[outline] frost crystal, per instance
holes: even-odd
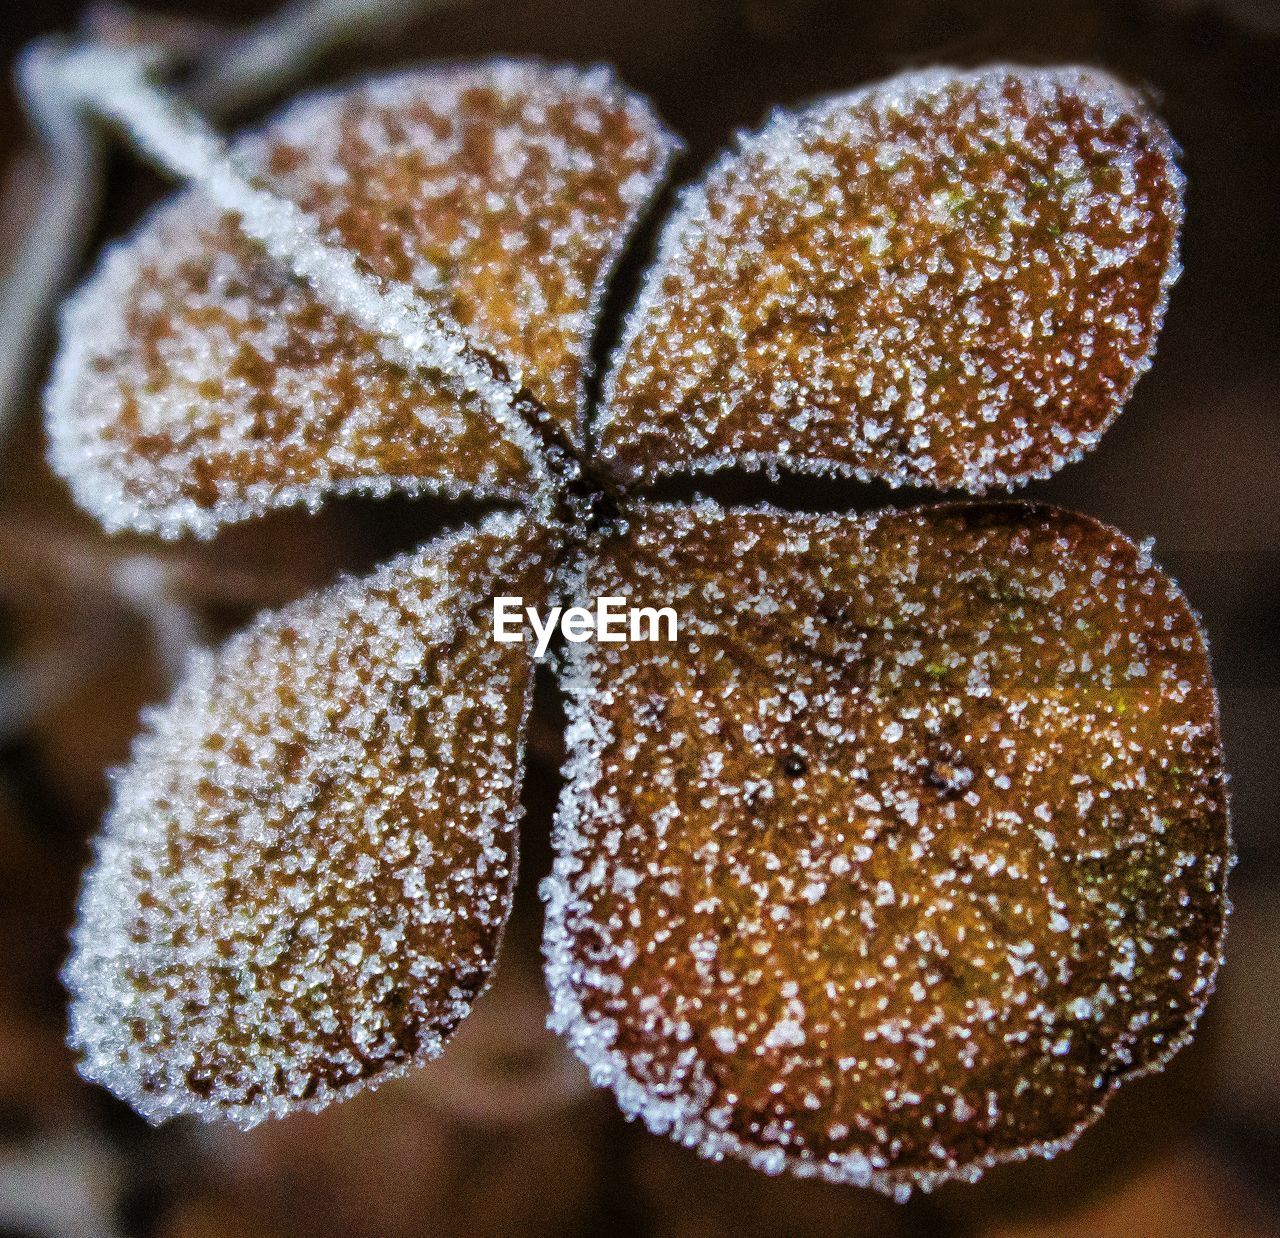
[[[515,866],[523,730],[530,695],[530,659],[523,646],[493,643],[483,621],[496,580],[537,597],[548,572],[545,550],[520,518],[502,516],[386,565],[364,581],[348,581],[258,621],[215,654],[197,654],[171,703],[152,715],[122,778],[85,885],[65,979],[72,996],[72,1044],[84,1055],[81,1069],[156,1120],[182,1112],[227,1116],[244,1125],[301,1108],[314,1108],[434,1056],[487,980],[508,911]]]
[[[1095,443],[1148,363],[1177,263],[1182,181],[1169,134],[1140,99],[1103,73],[994,67],[967,74],[937,70],[901,76],[798,113],[780,113],[685,194],[624,333],[605,397],[602,450],[634,476],[745,465],[843,473],[975,492],[1048,474]]]
[[[574,433],[581,428],[583,375],[601,289],[637,216],[663,174],[673,145],[643,102],[623,92],[608,74],[499,62],[414,73],[297,104],[262,134],[241,140],[233,156],[283,200],[273,222],[270,200],[246,185],[241,206],[284,247],[297,244],[290,210],[318,232],[316,252],[300,265],[309,278],[336,280],[359,311],[353,321],[242,236],[238,218],[193,189],[159,210],[134,238],[114,248],[63,318],[63,346],[48,397],[52,462],[106,527],[209,534],[220,524],[288,504],[318,505],[327,494],[401,490],[513,497],[526,488],[529,463],[517,448],[522,429],[506,407],[512,393],[487,374],[460,384],[450,366],[410,370],[395,347],[421,318],[459,329]],[[140,96],[129,115],[141,127],[155,120]],[[200,157],[217,169],[217,148]]]
[[[53,461],[104,524],[177,534],[350,489],[500,496],[526,505],[259,621],[216,654],[201,654],[137,743],[86,881],[66,975],[81,1068],[155,1119],[186,1111],[243,1122],[318,1106],[436,1054],[487,978],[509,908],[531,652],[490,637],[492,599],[516,594],[534,606],[616,597],[676,609],[679,640],[568,645],[563,665],[571,725],[545,936],[554,1021],[626,1110],[705,1154],[903,1193],[1071,1143],[1122,1081],[1162,1064],[1189,1035],[1212,988],[1223,934],[1228,840],[1216,703],[1198,622],[1148,552],[1087,518],[1028,504],[954,506],[844,518],[652,504],[627,491],[658,474],[740,465],[827,470],[977,490],[1047,473],[1097,440],[1148,361],[1176,265],[1182,189],[1169,136],[1139,99],[1102,74],[1078,69],[915,73],[774,121],[684,196],[608,376],[599,461],[586,432],[584,375],[603,282],[674,146],[647,108],[606,74],[515,63],[432,69],[305,101],[235,148],[146,82],[136,52],[67,52],[67,87],[193,185],[115,249],[68,311],[49,404]]]
[[[1069,1144],[1123,1079],[1160,1065],[1188,1036],[1213,986],[1225,917],[1226,809],[1214,693],[1198,623],[1175,586],[1122,537],[1086,518],[1020,503],[833,518],[699,508],[650,508],[584,575],[582,593],[670,597],[688,634],[678,644],[575,645],[568,650],[569,754],[549,895],[548,966],[556,1024],[629,1113],[709,1155],[739,1155],[762,1167],[903,1191]],[[638,874],[624,887],[594,879],[600,862]],[[1126,670],[1136,656],[1149,668],[1141,678]]]
[[[585,408],[584,373],[604,285],[642,209],[660,184],[677,143],[661,126],[648,104],[619,85],[610,70],[543,66],[535,62],[500,61],[488,64],[456,66],[373,81],[364,89],[306,101],[291,108],[257,146],[269,186],[296,201],[384,280],[403,282],[428,299],[442,297],[448,316],[527,384],[533,396],[580,438]]]

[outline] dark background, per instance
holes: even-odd
[[[79,1083],[62,1042],[65,1009],[56,979],[79,873],[106,800],[105,769],[124,760],[141,705],[165,696],[175,628],[215,639],[252,614],[421,538],[442,515],[424,505],[342,503],[315,517],[289,515],[225,534],[210,545],[165,547],[98,534],[44,468],[35,402],[0,441],[0,1234],[162,1235],[172,1238],[308,1234],[430,1235],[971,1235],[998,1238],[1280,1234],[1280,845],[1277,841],[1280,531],[1280,6],[1265,1],[842,3],[837,0],[535,0],[474,3],[404,24],[392,37],[329,57],[307,82],[414,59],[513,52],[615,63],[690,143],[675,179],[688,180],[737,126],[755,126],[767,109],[915,65],[1006,59],[1097,63],[1153,87],[1184,154],[1189,183],[1183,279],[1174,292],[1155,367],[1098,450],[1031,494],[1096,514],[1136,537],[1155,536],[1157,558],[1183,585],[1209,632],[1222,701],[1238,854],[1226,968],[1198,1038],[1162,1076],[1130,1085],[1075,1149],[1052,1163],[998,1169],[977,1187],[953,1186],[902,1207],[858,1190],[768,1179],[736,1166],[715,1166],[625,1123],[543,1028],[535,887],[558,780],[557,704],[547,684],[540,693],[526,823],[523,890],[497,982],[443,1059],[412,1078],[319,1115],[268,1124],[249,1134],[177,1124],[154,1132],[102,1091]],[[0,12],[0,57],[6,63],[29,36],[77,23],[78,3],[6,0]],[[124,229],[162,187],[127,157],[113,159],[99,240]],[[10,92],[0,97],[0,156],[12,170],[6,193],[24,191],[23,126]],[[805,505],[881,502],[873,487],[805,485]],[[267,11],[262,3],[187,4],[185,14],[241,22]],[[159,615],[128,586],[142,571],[166,582],[173,610]]]

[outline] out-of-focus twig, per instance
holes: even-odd
[[[66,529],[55,523],[31,519],[7,519],[0,527],[0,598],[19,608],[25,604],[50,607],[49,595],[63,594],[74,599],[89,597],[133,601],[129,590],[120,589],[121,572],[127,576],[140,559],[153,560],[164,573],[169,590],[194,605],[226,605],[255,610],[267,606],[277,606],[299,595],[312,582],[304,575],[291,575],[272,565],[254,572],[221,563],[213,556],[163,548],[141,554],[124,543]]]
[[[0,523],[0,600],[20,612],[61,612],[59,636],[13,652],[0,662],[0,742],[13,738],[58,707],[78,686],[100,670],[131,625],[141,620],[149,634],[152,653],[169,684],[176,682],[193,647],[207,644],[211,636],[200,609],[211,604],[254,610],[281,603],[302,591],[301,581],[270,568],[259,572],[233,568],[212,557],[166,549],[152,552],[40,521],[17,519]]]
[[[0,230],[10,238],[12,261],[0,287],[0,437],[25,401],[43,338],[57,300],[73,275],[98,212],[104,152],[95,128],[44,77],[46,65],[25,58],[19,65],[19,89],[40,147],[20,153],[5,181],[3,205],[6,216]]]
[[[226,54],[206,63],[186,92],[190,101],[202,111],[214,114],[235,112],[262,102],[307,71],[321,55],[347,43],[376,39],[406,21],[431,11],[458,5],[466,0],[294,0],[235,42]]]
[[[6,1150],[0,1154],[0,1222],[5,1231],[73,1238],[112,1238],[119,1233],[114,1214],[121,1173],[118,1159],[105,1143],[77,1134],[59,1134],[23,1150]]]
[[[158,661],[168,681],[174,684],[182,672],[192,649],[208,643],[208,633],[196,610],[180,596],[168,564],[152,555],[137,555],[126,558],[117,565],[113,575],[114,592],[147,622]]]

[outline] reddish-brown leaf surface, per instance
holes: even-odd
[[[225,522],[245,520],[278,506],[319,505],[328,494],[433,491],[482,495],[510,492],[528,473],[520,451],[491,424],[483,402],[387,365],[374,338],[329,310],[194,194],[186,194],[159,212],[138,236],[112,252],[64,318],[64,347],[49,398],[51,459],[84,507],[111,530],[126,528],[172,536],[189,530],[207,536]]]
[[[745,465],[848,474],[976,492],[1050,473],[1097,441],[1148,363],[1177,266],[1182,181],[1170,136],[1140,97],[1104,74],[1078,69],[1030,70],[997,66],[967,74],[940,70],[903,75],[796,113],[780,113],[685,194],[627,327],[606,394],[602,447],[630,476]]]
[[[269,185],[301,204],[378,275],[441,298],[448,314],[525,381],[534,396],[576,434],[584,411],[583,375],[603,285],[636,219],[661,180],[676,144],[644,100],[627,91],[605,68],[588,70],[500,60],[393,77],[348,94],[297,104],[272,129],[261,153]]]
[[[82,1069],[155,1119],[189,1111],[244,1123],[325,1103],[434,1056],[487,980],[510,906],[531,661],[522,646],[492,642],[486,625],[494,589],[541,597],[548,568],[545,540],[514,517],[493,517],[479,530],[443,538],[359,581],[346,582],[259,620],[215,654],[198,654],[171,702],[153,715],[120,782],[82,897],[66,979],[72,996],[72,1044],[83,1055]]]
[[[831,517],[701,507],[645,509],[585,575],[583,594],[673,605],[685,621],[678,642],[571,646],[568,781],[558,822],[556,874],[549,884],[548,958],[556,1021],[627,1110],[705,1152],[899,1192],[1072,1141],[1124,1078],[1162,1063],[1188,1036],[1212,987],[1222,940],[1228,853],[1225,790],[1214,692],[1201,633],[1179,590],[1134,544],[1088,518],[1026,503]]]
[[[408,491],[513,496],[527,478],[528,465],[479,396],[434,370],[408,375],[381,354],[377,338],[332,311],[240,234],[234,215],[224,215],[195,191],[161,208],[132,238],[112,249],[65,316],[60,358],[48,402],[53,461],[83,504],[110,528],[209,534],[220,524],[289,504],[316,505],[331,493]],[[473,344],[491,353],[571,431],[578,429],[591,331],[605,280],[638,213],[662,177],[672,144],[644,103],[619,88],[607,73],[499,62],[410,73],[296,104],[262,134],[245,138],[236,149],[275,191],[295,200],[318,221],[328,242],[349,248],[372,275],[410,286],[439,316],[461,323]]]

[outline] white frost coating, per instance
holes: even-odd
[[[81,1068],[155,1122],[184,1112],[244,1124],[328,1103],[435,1056],[486,980],[509,911],[530,678],[527,650],[491,642],[481,620],[497,582],[518,587],[546,563],[525,519],[502,514],[389,563],[362,581],[349,580],[257,621],[216,653],[196,653],[172,702],[151,714],[123,775],[83,890],[64,979],[71,996],[71,1043],[82,1056]]]
[[[460,391],[481,396],[506,431],[524,450],[536,472],[542,460],[538,443],[514,409],[516,390],[511,382],[500,380],[472,354],[461,328],[428,311],[411,288],[377,280],[365,274],[351,254],[330,244],[311,218],[293,202],[260,188],[218,134],[147,81],[145,55],[96,47],[68,57],[64,77],[70,89],[102,113],[124,126],[138,146],[169,171],[197,185],[222,207],[238,215],[242,227],[288,270],[311,285],[322,300],[377,336],[390,363],[409,369],[432,368],[455,379]]]
[[[230,153],[216,135],[145,87],[136,55],[96,51],[73,56],[60,69],[76,90],[126,125],[143,148],[199,186],[158,211],[132,239],[107,250],[97,274],[63,312],[63,344],[47,396],[53,465],[108,528],[209,535],[221,524],[294,503],[315,508],[328,494],[418,492],[515,499],[532,488],[520,471],[546,479],[539,445],[512,403],[522,382],[581,438],[591,333],[607,279],[643,206],[660,182],[675,146],[643,99],[626,92],[609,73],[507,61],[431,68],[299,100],[259,135],[242,138]],[[255,295],[279,299],[259,322],[242,289],[255,273],[226,235],[232,218],[343,317],[374,337],[353,339],[342,323],[315,322],[306,293],[282,280],[274,288],[256,273]],[[118,422],[127,417],[171,448],[133,464],[122,456]],[[230,380],[246,346],[277,369],[270,388]],[[481,426],[496,416],[525,459],[517,470],[504,444],[486,453]],[[392,373],[425,368],[425,393],[402,410]],[[165,337],[165,286],[181,287],[182,330]],[[283,439],[261,433],[263,395],[293,427]],[[480,296],[465,328],[454,319],[448,301]],[[477,136],[489,145],[481,170],[472,166],[471,143]],[[192,282],[188,269],[213,261],[204,286]],[[267,459],[268,452],[304,463],[309,475]],[[355,236],[340,231],[344,203],[357,221]],[[422,448],[404,459],[417,417]],[[192,496],[197,469],[212,480]],[[125,306],[150,314],[145,329]],[[445,287],[437,261],[456,273]],[[471,116],[469,92],[486,102]]]
[[[1192,1035],[1221,960],[1228,848],[1221,785],[1166,782],[1158,801],[1134,795],[1194,753],[1216,728],[1216,703],[1204,664],[1199,672],[1211,712],[1157,733],[1129,730],[1202,654],[1202,638],[1179,590],[1114,533],[1088,522],[1087,547],[1103,546],[1093,588],[1087,559],[1069,560],[1070,540],[1044,542],[1038,555],[1074,572],[1070,602],[1056,603],[1063,582],[1022,571],[1013,577],[1040,636],[1007,626],[1008,610],[988,608],[990,627],[955,629],[920,606],[929,589],[951,589],[944,565],[921,579],[912,523],[926,514],[883,512],[856,518],[789,514],[765,507],[733,513],[706,502],[688,507],[652,505],[632,523],[637,569],[612,572],[607,555],[578,573],[576,593],[646,588],[660,580],[683,615],[680,649],[570,646],[562,672],[568,719],[565,783],[554,830],[555,867],[543,887],[551,1021],[628,1115],[711,1158],[733,1155],[763,1170],[870,1186],[898,1197],[1070,1146],[1124,1081],[1160,1068]],[[955,1160],[943,1143],[925,1167],[899,1167],[878,1122],[938,1123],[940,1111],[969,1130],[1017,1100],[964,1086],[978,1052],[1026,1053],[1046,1072],[1111,1008],[1134,1017],[1083,1074],[1098,1073],[1082,1117],[1057,1139],[1026,1139]],[[1084,673],[1051,636],[1108,614],[1130,615],[1146,597],[1157,601],[1130,637],[1160,663],[1161,686],[1113,712],[1099,678],[1128,657],[1122,646]],[[772,1078],[815,1082],[797,1106],[830,1122],[831,1091],[866,1095],[868,1124],[849,1150],[820,1155],[776,1113],[752,1140],[741,1134]],[[940,644],[955,658],[988,659],[1017,690],[1027,651],[1041,649],[1053,689],[994,702],[942,667]],[[1083,807],[1069,794],[1053,805],[1057,849],[1046,852],[1034,830],[1037,780],[1069,765],[1063,743],[1101,754],[1074,776],[1099,795]],[[1134,866],[1138,894],[1094,906],[1074,884],[1064,849],[1081,862]],[[920,751],[951,716],[983,724],[981,742],[920,772]],[[1201,813],[1223,833],[1209,853],[1169,861],[1166,830]],[[845,1011],[878,995],[892,1011],[835,1061]],[[1161,1008],[1152,973],[1167,965],[1180,993],[1177,1018],[1157,1031],[1144,1029]],[[879,526],[900,565],[866,568],[866,585],[846,582]],[[776,639],[749,639],[764,595],[796,624]],[[964,1011],[948,1006],[949,976],[929,962],[948,959],[976,985]],[[861,717],[880,717],[912,675],[926,677],[902,697],[905,724],[862,732]],[[1190,890],[1208,916],[1194,942],[1184,939],[1177,917]],[[913,1064],[955,1060],[925,1086],[892,1088]],[[1107,983],[1073,996],[1074,970],[1091,968],[1113,954]],[[704,528],[724,530],[723,562],[695,539],[681,561],[673,551]],[[790,791],[768,769],[797,746],[805,757]],[[969,557],[953,564],[980,602],[988,585]],[[805,942],[853,949],[851,960],[822,963]],[[622,891],[608,883],[607,866],[625,865],[635,874]],[[793,817],[764,808],[780,794],[797,806]],[[686,949],[705,966],[692,972],[677,965]],[[723,1098],[748,1087],[742,1112]],[[1036,940],[1020,940],[1014,923],[1033,925]],[[718,900],[726,889],[739,893],[731,913]],[[834,620],[856,598],[853,624]],[[1087,522],[1057,513],[1069,533]],[[1163,605],[1178,615],[1176,632],[1164,623]],[[895,905],[912,912],[880,927]],[[1010,800],[1005,769],[1020,781]],[[1000,899],[985,923],[987,893]],[[833,608],[815,618],[813,597]],[[980,987],[993,974],[992,1003]]]
[[[1172,685],[1161,635],[1097,653],[1098,671],[1065,658],[1049,668],[1068,688],[1022,694],[999,675],[1074,647],[1060,622],[1058,573],[1017,582],[1054,638],[1029,646],[1004,626],[1021,594],[940,650],[915,585],[933,550],[901,512],[853,519],[634,504],[625,512],[650,558],[641,579],[694,618],[678,650],[648,654],[571,645],[563,669],[570,722],[554,871],[545,886],[551,1020],[629,1114],[709,1156],[735,1155],[762,1169],[872,1186],[897,1196],[1070,1144],[1121,1081],[1160,1066],[1187,1038],[1214,983],[1222,932],[1198,932],[1224,904],[1226,857],[1196,836],[1155,879],[1200,921],[1154,920],[1108,947],[1106,976],[1070,987],[1093,933],[1115,929],[1132,906],[1079,907],[1059,868],[1102,825],[1130,831],[1119,843],[1158,856],[1187,822],[1153,816],[1145,779],[1167,778],[1172,758],[1195,757],[1185,817],[1220,808],[1215,722],[1193,712],[1156,747],[1091,693],[1115,691],[1120,703],[1202,699],[1194,620],[1169,639],[1194,669]],[[172,703],[149,717],[87,876],[66,976],[81,1067],[155,1121],[182,1112],[252,1123],[340,1098],[435,1055],[487,976],[509,906],[529,668],[526,653],[488,640],[487,598],[546,586],[548,561],[526,545],[530,524],[551,517],[551,486],[529,495],[489,472],[485,491],[528,499],[530,518],[498,517],[258,622],[215,655],[198,655]],[[461,398],[477,397],[540,471],[543,458],[516,407],[520,382],[570,387],[575,429],[582,433],[584,353],[546,375],[489,369],[483,323],[443,321],[425,309],[445,280],[424,254],[391,276],[297,206],[316,167],[271,166],[254,181],[252,138],[236,153],[143,86],[137,60],[117,53],[71,61],[78,89],[169,166],[191,176],[325,302],[379,338],[377,363],[448,372]],[[728,367],[710,392],[697,386],[724,358],[702,336],[681,342],[659,413],[694,391],[705,404],[678,429],[675,472],[735,465],[868,472],[813,447],[814,410],[793,397],[822,391],[824,350],[808,350],[809,375],[782,375],[764,449],[713,451],[704,413],[729,415],[753,374]],[[1009,1139],[998,1096],[955,1083],[1010,1010],[1014,1029],[997,1052],[1070,1065],[1073,1048],[1131,1000],[1139,1014],[1101,1047],[1090,1112],[1057,1140]],[[742,149],[800,186],[824,166],[793,156],[806,125],[843,125],[851,100],[887,112],[968,82],[999,112],[986,75],[914,74],[774,123]],[[919,355],[867,339],[897,371],[914,433],[888,475],[895,483],[930,467],[926,429],[946,420],[915,388]],[[629,321],[620,359],[669,308],[655,290],[680,258],[680,230],[715,229],[696,189],[664,237],[662,257]],[[147,525],[167,534],[319,497],[320,489],[261,486],[222,508],[175,505]],[[1067,793],[1033,797],[1024,778],[1079,737],[1096,740],[1104,764]],[[278,132],[323,140],[317,163],[341,182],[339,95],[287,113]],[[571,272],[567,332],[584,344],[625,229],[611,234],[593,283]],[[954,959],[1003,987],[948,1022],[954,977],[930,963],[951,932]],[[1170,949],[1181,1022],[1146,1030],[1162,1013],[1141,1008],[1151,952]],[[877,1123],[877,1115],[909,1141],[954,1121],[959,1147],[987,1120],[988,1142],[964,1157],[937,1142],[906,1164]],[[1103,114],[1122,97],[1098,74],[1015,70],[1030,92],[1068,82]],[[889,432],[872,367],[854,375],[870,401],[848,442],[870,449]],[[678,543],[710,526],[735,535],[719,579],[705,557],[680,563]],[[650,128],[659,156],[622,183],[627,228],[656,183],[671,148]],[[611,564],[609,543],[598,539],[560,565],[574,596]],[[830,1050],[842,1010],[879,999],[882,1013],[839,1058]],[[621,363],[609,378],[606,455],[646,426],[624,424]],[[988,443],[962,479],[973,489],[1019,479]],[[518,335],[538,328],[547,283],[520,278]],[[1181,597],[1143,561],[1144,580],[1099,605]],[[973,730],[995,717],[981,752],[959,753],[941,739],[946,718]],[[915,552],[858,553],[882,522],[900,521]],[[1051,424],[1055,467],[1098,436]],[[133,255],[107,257],[97,295],[121,293]],[[865,253],[875,261],[893,253],[892,220],[866,228]],[[861,607],[879,561],[895,564],[888,601]],[[415,93],[409,76],[367,88],[389,110]],[[726,871],[745,874],[743,903],[727,915],[716,887]],[[832,1096],[867,1088],[871,1109],[836,1122]],[[742,942],[755,949],[765,1002],[742,989]],[[73,478],[95,449],[67,438],[54,457]],[[923,676],[925,704],[885,713],[902,683]],[[725,263],[751,257],[754,236],[724,229]],[[385,493],[402,481],[385,471],[336,485]],[[73,413],[71,383],[54,378],[55,428]],[[1089,269],[1106,270],[1131,256],[1124,246],[1085,254]],[[88,294],[68,313],[73,335],[97,325]],[[124,525],[127,496],[97,493],[96,506]],[[772,306],[822,324],[824,306],[788,300]],[[1006,195],[997,246],[1019,222],[1018,194]],[[965,579],[990,603],[996,586],[981,561]],[[862,959],[856,993],[840,990],[847,960],[823,946]],[[609,95],[614,79],[600,72],[563,79]],[[1054,330],[1013,307],[1012,324],[1029,337]],[[912,1070],[925,1077],[877,1090],[876,1073]],[[283,386],[324,380],[283,364],[274,373]],[[764,286],[784,285],[804,254],[771,270]],[[747,1105],[725,1082],[768,1083]],[[771,815],[800,829],[750,836]],[[591,919],[597,899],[615,900],[625,914]],[[642,989],[656,964],[681,983]],[[518,93],[524,68],[490,67]],[[681,846],[704,817],[711,825],[697,850]],[[995,420],[1000,390],[968,414]],[[555,230],[566,241],[581,224],[571,210]],[[1158,319],[1176,264],[1160,272]],[[444,472],[439,489],[475,492]],[[1137,341],[1141,323],[1107,325]],[[695,725],[664,725],[668,706]],[[355,141],[387,140],[372,124]],[[638,932],[654,905],[668,913]],[[636,694],[643,672],[659,690]]]
[[[502,328],[481,319],[461,327],[473,344],[502,358],[514,378],[538,385],[544,404],[559,404],[542,392],[567,393],[574,404],[573,435],[581,443],[592,337],[607,284],[640,215],[665,178],[681,141],[664,129],[647,99],[627,89],[608,65],[588,68],[548,65],[536,60],[497,60],[479,63],[445,64],[371,80],[357,88],[360,101],[395,121],[392,132],[370,122],[361,127],[358,138],[371,154],[411,147],[430,171],[400,204],[412,217],[420,204],[462,195],[468,197],[466,227],[453,237],[430,238],[450,269],[463,269],[470,239],[496,223],[505,233],[502,268],[493,276],[511,278],[515,318]],[[308,157],[301,168],[272,174],[272,186],[298,197],[319,182],[344,192],[348,181],[343,149],[353,136],[342,120],[353,93],[345,89],[303,96],[294,102],[270,125],[271,142],[295,143]],[[493,91],[505,104],[520,104],[518,118],[502,121],[490,134],[494,161],[488,186],[476,184],[466,162],[467,131],[458,125],[443,135],[416,115],[424,109],[438,118],[464,115],[468,90]],[[563,335],[572,346],[555,368],[523,376],[512,345],[549,331]],[[440,271],[424,263],[414,236],[401,242],[413,268],[406,282],[423,293],[441,290]],[[575,178],[596,171],[612,174],[621,214],[613,220],[614,203],[575,191]],[[607,149],[612,165],[600,169],[588,144],[620,121],[631,134],[624,147]],[[552,118],[571,101],[575,122],[568,133],[559,131]],[[265,144],[257,137],[241,145],[250,161]],[[542,225],[523,235],[509,229],[513,219]],[[586,248],[594,257],[585,270],[578,251]],[[554,286],[556,306],[548,305],[548,290]]]
[[[133,237],[106,247],[94,275],[61,310],[61,344],[45,396],[49,462],[83,507],[109,531],[133,530],[172,539],[186,533],[208,539],[225,524],[245,521],[278,508],[301,506],[316,511],[329,498],[355,494],[378,498],[394,494],[517,499],[526,492],[491,459],[467,458],[472,477],[460,482],[447,467],[400,474],[352,446],[385,426],[387,410],[373,393],[386,384],[385,364],[379,354],[337,350],[342,325],[330,318],[309,335],[316,349],[334,352],[324,364],[312,356],[291,360],[289,322],[305,312],[311,300],[301,289],[282,286],[277,312],[258,329],[237,335],[213,329],[190,351],[166,343],[171,380],[137,409],[145,427],[170,438],[170,448],[158,459],[135,461],[112,433],[125,403],[114,374],[94,369],[94,358],[120,356],[134,346],[129,323],[119,307],[134,291],[140,266],[171,262],[175,255],[203,256],[202,238],[217,226],[189,192],[158,208]],[[201,398],[201,379],[228,374],[244,342],[276,358],[272,394],[304,410],[288,437],[261,444],[251,434],[256,418],[255,391],[246,384],[223,383],[218,401]],[[212,446],[251,465],[297,451],[308,457],[310,475],[294,482],[274,476],[249,483],[224,479],[212,499],[185,494],[185,488]],[[188,295],[185,307],[248,320],[249,308],[237,306],[224,290],[243,282],[244,268],[234,255],[217,250],[206,293]],[[454,412],[419,406],[417,410],[446,452],[459,450],[469,432],[465,414],[485,414],[481,402],[459,398]],[[359,401],[343,413],[341,430],[317,458],[313,423],[331,419],[342,404],[342,377],[355,379]]]
[[[603,452],[638,478],[739,469],[880,479],[893,486],[939,484],[976,493],[1050,475],[1094,446],[1149,366],[1171,287],[1180,273],[1176,235],[1181,223],[1183,180],[1173,139],[1133,93],[1103,72],[996,65],[970,72],[937,69],[907,73],[795,112],[779,111],[683,191],[609,365],[598,430]],[[1062,96],[1079,101],[1100,127],[1134,116],[1159,160],[1170,198],[1154,216],[1132,202],[1140,146],[1106,150],[1102,157],[1120,189],[1094,187],[1088,166],[1054,168],[1062,200],[1078,228],[1044,238],[1027,228],[1036,209],[1026,185],[971,183],[954,135],[877,141],[903,116],[942,113],[951,92],[967,101],[955,124],[964,137],[1016,144],[1027,138],[1028,121],[1009,108],[1002,91],[1016,80],[1050,136],[1027,139],[1031,158],[1068,131],[1054,119]],[[1094,279],[1147,257],[1148,229],[1168,227],[1174,236],[1150,305],[1139,316],[1113,307],[1117,293],[1073,293],[1071,279]],[[820,141],[860,152],[858,168],[907,177],[928,168],[948,187],[927,201],[877,203],[858,174],[842,180],[828,150],[805,145]],[[1050,272],[1049,319],[1032,313],[1019,281]],[[956,227],[966,229],[972,250],[961,268],[934,243]],[[774,231],[809,232],[805,252],[767,249]],[[1006,290],[999,321],[964,315],[980,306],[979,295]],[[961,440],[958,468],[936,475],[948,440]],[[1104,346],[1117,352],[1116,376],[1090,370]],[[1123,240],[1106,249],[1088,231],[1100,226]],[[949,408],[945,385],[958,375],[967,385]],[[1056,354],[1053,343],[1063,321],[1071,324]]]

